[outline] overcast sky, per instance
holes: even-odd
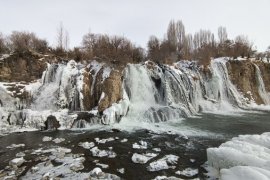
[[[162,38],[167,28],[168,23],[172,19],[176,20],[181,19],[186,27],[187,32],[193,33],[201,29],[208,29],[216,33],[219,26],[226,26],[230,38],[234,38],[238,34],[248,35],[250,40],[254,42],[258,49],[264,51],[270,44],[270,0],[0,0],[0,31],[6,35],[10,34],[14,30],[25,30],[35,32],[39,37],[46,38],[52,46],[56,43],[56,34],[57,28],[61,22],[68,31],[70,38],[70,46],[79,46],[81,43],[82,36],[90,30],[94,33],[107,33],[113,35],[123,35],[130,39],[138,45],[145,46],[150,34]]]

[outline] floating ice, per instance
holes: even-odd
[[[134,153],[132,157],[132,161],[135,163],[144,164],[146,163],[151,159],[157,156],[158,154],[153,153],[149,153],[143,154]]]
[[[101,150],[97,148],[99,147],[94,147],[89,151],[91,151],[93,156],[98,157],[103,157],[114,158],[116,157],[116,153],[110,150]]]
[[[173,168],[174,170],[175,166],[169,166],[172,165],[178,164],[177,163],[179,157],[174,155],[165,155],[164,157],[160,159],[149,164],[149,166],[147,168],[148,171],[158,171],[166,169]]]
[[[63,138],[57,138],[53,140],[52,141],[56,143],[60,143],[66,140]]]
[[[77,145],[83,147],[85,149],[89,149],[95,146],[96,145],[92,142],[81,142]]]
[[[22,157],[20,158],[16,158],[10,161],[9,164],[10,166],[14,166],[18,167],[22,165],[25,161],[26,160]]]
[[[181,171],[176,171],[175,174],[179,175],[183,175],[189,177],[190,177],[194,176],[198,174],[198,169],[188,168],[185,169]]]
[[[103,139],[95,138],[95,140],[99,145],[99,143],[104,144],[107,142],[113,141],[116,139],[112,137],[109,138],[105,139]]]
[[[48,136],[44,136],[42,140],[44,142],[52,141],[53,138]]]
[[[119,168],[121,169],[117,169],[118,172],[122,174],[126,173],[125,172],[125,169],[123,168]]]
[[[13,144],[11,145],[6,147],[6,148],[11,149],[21,147],[25,147],[25,144]]]
[[[134,143],[132,147],[134,148],[132,149],[147,149],[147,142],[141,140],[141,141],[138,142],[140,143]]]

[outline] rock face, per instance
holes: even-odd
[[[254,101],[258,104],[262,104],[264,103],[259,93],[258,87],[259,83],[256,77],[256,68],[253,62],[247,60],[245,61],[228,61],[226,65],[227,65],[228,73],[233,84],[236,85],[237,89],[241,92],[242,92],[244,96],[250,99],[254,98]],[[267,81],[270,82],[269,75],[266,77],[270,70],[269,68],[269,64],[263,63],[258,63],[260,64],[259,68],[263,70],[263,79]]]
[[[84,99],[83,98],[84,109],[86,110],[90,110],[95,107],[98,107],[98,111],[101,112],[112,105],[112,104],[118,102],[121,98],[122,100],[122,73],[117,70],[111,69],[109,76],[105,79],[103,78],[105,73],[104,70],[106,67],[102,67],[97,73],[96,70],[91,69],[87,69],[85,73],[84,74],[84,78],[83,82],[84,82],[82,91]]]
[[[0,60],[0,82],[17,82],[22,81],[29,82],[41,78],[43,72],[46,68],[46,63],[43,56],[39,55],[40,54],[35,54],[31,52],[25,52],[23,53],[15,53],[6,58]]]

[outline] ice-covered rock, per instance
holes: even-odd
[[[165,155],[164,157],[149,164],[149,166],[147,168],[148,171],[158,171],[166,169],[173,168],[174,170],[175,166],[171,166],[176,164],[177,164],[177,162],[179,157],[174,155]]]
[[[151,159],[157,156],[158,154],[153,153],[149,153],[143,154],[134,153],[132,157],[132,161],[135,163],[144,164],[146,163]]]

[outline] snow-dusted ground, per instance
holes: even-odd
[[[218,174],[211,176],[218,176],[222,180],[263,180],[270,179],[270,133],[268,132],[260,135],[241,135],[221,145],[217,148],[211,148],[207,149],[208,165],[216,169],[217,171],[220,170]]]

